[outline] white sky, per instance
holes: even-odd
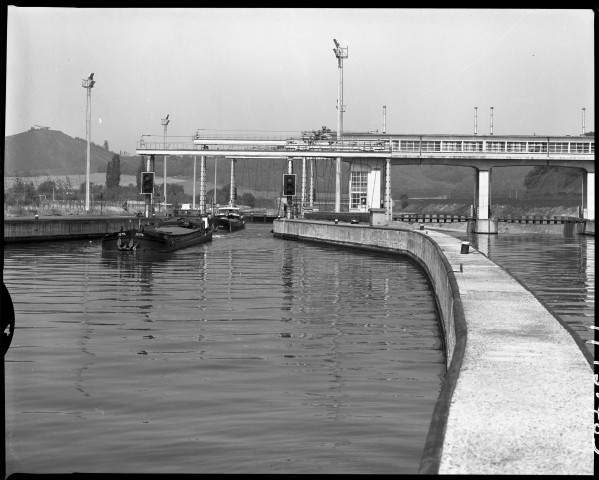
[[[7,20],[6,136],[26,131],[35,123],[85,139],[86,91],[80,84],[93,71],[96,83],[92,91],[92,141],[101,145],[107,139],[112,150],[133,152],[141,134],[163,135],[162,118],[169,114],[168,138],[180,136],[190,140],[197,129],[277,132],[316,129],[324,125],[337,129],[337,93],[339,76],[333,38],[348,48],[349,57],[344,61],[344,131],[383,131],[383,108],[386,104],[386,133],[424,133],[471,134],[474,128],[474,106],[478,106],[478,134],[490,133],[490,106],[494,106],[493,134],[579,135],[582,131],[582,107],[586,108],[585,131],[594,131],[594,18],[592,10],[522,9],[134,9],[23,7],[9,6]]]

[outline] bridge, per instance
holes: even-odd
[[[341,161],[350,162],[349,212],[366,212],[372,209],[383,208],[388,220],[392,220],[391,183],[390,166],[395,165],[449,165],[474,168],[477,172],[476,185],[475,232],[480,233],[497,233],[497,220],[490,217],[491,170],[496,167],[517,166],[548,166],[580,168],[583,172],[583,220],[594,222],[595,178],[594,164],[595,146],[594,137],[589,136],[455,135],[409,135],[354,133],[345,133],[341,139],[311,140],[301,136],[283,138],[203,135],[197,134],[185,142],[148,141],[144,136],[137,145],[136,154],[147,157],[147,168],[153,170],[154,155],[201,156],[200,198],[205,190],[205,156],[227,157],[231,159],[231,188],[233,188],[235,161],[245,158],[276,158],[288,161],[288,173],[293,173],[293,158],[302,158],[301,192],[299,203],[302,208],[312,206],[311,191],[313,160],[336,158],[335,212],[340,212],[341,184]],[[310,185],[307,184],[306,160],[310,163]],[[201,202],[200,209],[205,209]]]

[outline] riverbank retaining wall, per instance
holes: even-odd
[[[139,217],[127,216],[107,216],[103,217],[95,216],[87,217],[49,217],[4,219],[4,242],[8,244],[13,243],[94,238],[101,237],[105,234],[123,229],[127,229],[138,226]]]

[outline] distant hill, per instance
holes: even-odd
[[[84,175],[86,168],[86,139],[71,137],[59,131],[46,128],[33,128],[27,131],[5,138],[4,175],[28,177],[43,175]],[[410,198],[419,197],[469,197],[473,195],[475,169],[464,167],[419,165],[392,166],[391,182],[393,199],[405,194]],[[534,174],[534,182],[528,182],[529,195],[557,195],[565,193],[576,193],[580,191],[580,175],[573,175],[572,169],[537,169],[533,172],[533,167],[507,167],[492,169],[492,196],[512,196],[517,189],[521,196],[526,191],[525,178],[530,174]],[[282,182],[282,175],[287,172],[287,161],[272,159],[238,160],[236,171],[236,182],[239,188],[261,191],[278,191]],[[317,161],[314,179],[316,189],[320,192],[335,192],[334,161]],[[168,156],[167,170],[168,176],[193,178],[193,162],[188,158]],[[91,143],[91,173],[105,173],[107,164],[115,153]],[[217,184],[219,188],[230,183],[230,160],[220,158],[217,162]],[[141,161],[141,156],[121,156],[121,173],[125,175],[136,175]],[[208,156],[206,163],[207,182],[213,183],[215,157]],[[164,165],[162,157],[157,156],[155,163],[158,184],[162,182]],[[346,192],[349,179],[349,164],[344,162],[342,169],[342,187]],[[301,160],[295,160],[295,173],[299,175],[298,186],[301,181]],[[196,179],[200,177],[200,158],[198,154],[196,165]],[[186,193],[193,193],[186,183]]]
[[[83,139],[71,137],[59,131],[43,128],[39,129],[33,128],[27,131],[11,136],[5,137],[4,176],[65,175],[86,174],[87,141]],[[95,144],[91,143],[90,148],[90,172],[105,172],[107,164],[114,154]]]

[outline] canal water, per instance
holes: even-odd
[[[152,261],[131,256],[103,256],[99,240],[59,242],[5,247],[3,279],[11,294],[16,314],[16,330],[5,361],[6,472],[47,473],[301,473],[416,473],[445,370],[445,360],[432,293],[424,273],[406,258],[345,250],[272,238],[272,225],[249,224],[245,231],[216,235],[211,243],[182,250]]]
[[[572,329],[577,336],[585,342],[588,349],[594,356],[594,345],[589,342],[594,339],[594,330],[590,328],[595,325],[595,236],[574,234],[570,236],[539,234],[507,234],[501,233],[497,235],[479,235],[461,236],[462,239],[470,240],[474,246],[530,289],[548,308]]]

